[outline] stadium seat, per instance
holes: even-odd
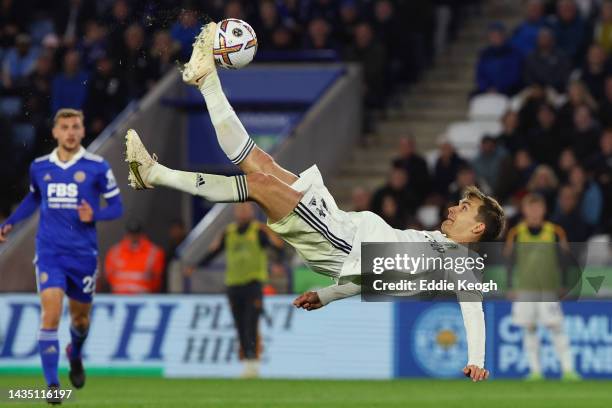
[[[609,262],[612,255],[612,250],[610,247],[610,236],[608,235],[603,234],[592,236],[587,242],[587,253],[586,266],[610,266]]]
[[[478,121],[483,120],[499,120],[508,109],[511,104],[507,96],[495,94],[482,94],[474,97],[470,102],[469,113],[468,115],[469,119]]]
[[[488,135],[497,135],[501,130],[501,126],[499,122],[495,121],[468,121],[466,122],[455,122],[450,125],[447,130],[447,136],[449,141],[457,149],[477,149],[483,136]]]
[[[0,113],[5,116],[9,117],[13,117],[18,115],[21,111],[21,107],[22,103],[21,98],[17,97],[11,97],[4,97],[0,98]]]

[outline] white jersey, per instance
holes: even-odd
[[[318,168],[313,166],[301,174],[292,187],[304,195],[293,211],[280,221],[267,224],[296,250],[313,271],[329,276],[337,281],[339,285],[333,285],[318,291],[320,300],[323,305],[335,300],[359,294],[361,287],[353,282],[357,276],[361,275],[361,244],[365,242],[386,242],[393,243],[416,242],[430,242],[453,243],[439,231],[398,230],[391,227],[379,216],[371,212],[347,212],[340,210],[324,184]],[[484,367],[485,341],[484,316],[481,302],[460,302],[468,341],[468,364]]]

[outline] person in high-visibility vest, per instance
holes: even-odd
[[[152,242],[142,231],[142,227],[138,221],[129,221],[126,226],[127,233],[121,241],[110,249],[105,258],[105,275],[113,294],[131,294],[158,293],[161,287],[165,262],[165,255],[163,250]]]
[[[523,328],[523,342],[529,368],[528,380],[543,380],[540,358],[540,341],[537,330],[539,323],[549,330],[553,344],[560,362],[562,379],[569,380],[580,380],[580,375],[576,372],[568,337],[563,328],[563,313],[559,297],[563,287],[561,256],[563,252],[570,251],[565,232],[561,227],[546,220],[546,200],[538,194],[528,194],[523,198],[521,206],[523,220],[508,232],[505,247],[505,255],[512,258],[510,270],[514,276],[509,278],[509,285],[515,287],[516,295],[512,294],[513,301],[512,310],[512,320],[514,324]]]
[[[249,203],[236,204],[234,210],[235,222],[228,225],[222,235],[215,240],[210,247],[201,265],[206,265],[224,250],[226,255],[226,264],[225,283],[232,313],[238,334],[240,346],[240,357],[245,363],[243,377],[257,377],[259,373],[259,352],[261,347],[258,334],[258,322],[263,309],[262,299],[263,295],[263,287],[268,279],[268,260],[267,249],[272,248],[281,249],[284,245],[282,240],[273,233],[263,224],[255,219],[253,206]]]

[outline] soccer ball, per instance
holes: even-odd
[[[244,67],[252,61],[256,53],[258,44],[255,32],[249,24],[244,21],[237,19],[226,19],[218,22],[213,45],[213,52],[215,60],[218,66],[228,69],[238,69]]]

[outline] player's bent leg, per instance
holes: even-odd
[[[82,349],[88,334],[90,322],[91,303],[85,303],[71,299],[69,305],[71,320],[70,332],[71,338],[71,343],[66,348],[66,354],[70,363],[69,378],[75,388],[83,388],[86,378],[82,360]]]
[[[213,53],[213,41],[216,28],[216,23],[208,23],[202,30],[200,34],[196,37],[190,61],[186,64],[183,73],[183,80],[188,84],[198,87],[204,98],[220,146],[228,158],[237,165],[247,174],[254,172],[270,173],[289,185],[296,181],[297,177],[274,162],[271,157],[257,147],[250,137],[224,94],[216,69]]]
[[[299,192],[273,175],[262,173],[251,173],[246,176],[247,185],[249,194],[249,199],[254,201],[261,207],[268,217],[270,222],[273,223],[283,219],[294,210],[304,194]]]
[[[39,350],[43,372],[47,385],[50,389],[54,387],[59,387],[58,367],[59,359],[59,344],[57,332],[61,316],[64,293],[63,289],[56,287],[50,287],[40,291],[41,307],[41,326],[38,337]],[[49,403],[59,403],[51,399]]]

